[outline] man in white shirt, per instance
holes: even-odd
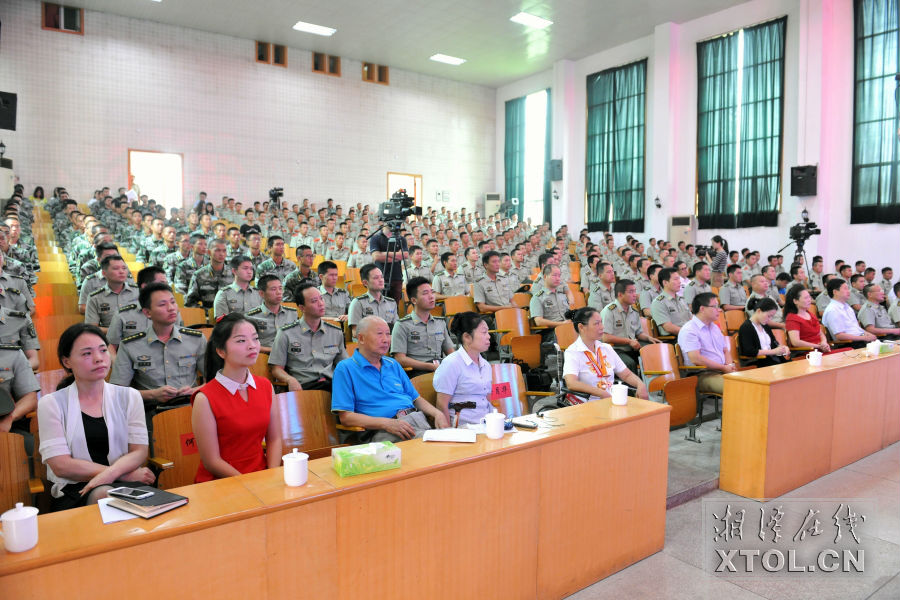
[[[831,299],[822,316],[822,322],[835,340],[851,342],[853,347],[862,347],[869,342],[877,339],[875,335],[864,330],[857,320],[856,313],[848,303],[850,296],[850,288],[844,279],[834,278],[829,280],[826,286],[826,291]]]

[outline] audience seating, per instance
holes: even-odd
[[[643,381],[647,386],[651,399],[662,400],[673,407],[670,413],[670,427],[678,427],[686,424],[696,416],[698,403],[696,395],[697,377],[682,377],[673,345],[668,344],[649,344],[641,347],[639,360]]]
[[[12,433],[0,432],[0,513],[14,507],[18,501],[28,505],[34,505],[34,495],[41,493],[44,489],[43,483],[39,479],[31,478],[28,457],[25,450],[24,438],[20,435]]]
[[[200,461],[200,457],[192,431],[191,414],[191,406],[182,406],[160,412],[153,416],[153,437],[151,445],[152,457],[147,461],[159,471],[156,487],[167,489],[193,484]]]
[[[732,310],[728,311],[720,311],[720,315],[724,314],[726,325],[727,334],[736,333],[746,319],[746,313],[742,310]]]
[[[332,448],[346,445],[340,443],[335,420],[331,410],[331,394],[326,391],[305,391],[278,393],[275,399],[279,416],[280,433],[282,442],[282,452],[286,454],[296,450],[309,454],[311,459],[329,456]]]
[[[558,395],[554,392],[531,391],[527,389],[520,365],[513,363],[491,364],[492,372],[492,384],[510,382],[511,396],[507,398],[491,401],[498,411],[504,414],[509,418],[521,416],[531,412],[528,397],[553,397]]]

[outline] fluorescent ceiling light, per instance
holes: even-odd
[[[537,29],[543,29],[553,24],[553,21],[548,20],[525,12],[521,12],[510,18],[511,21],[529,27]]]
[[[332,36],[336,31],[336,29],[328,27],[313,24],[301,21],[299,21],[292,27],[295,30],[322,36]]]
[[[431,56],[430,60],[456,66],[460,65],[466,62],[466,59],[464,59],[447,55],[438,53]]]

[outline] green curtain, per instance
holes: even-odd
[[[698,48],[697,205],[698,228],[733,228],[736,224],[734,212],[737,92],[738,37],[735,32],[727,35],[699,43]]]
[[[739,184],[737,227],[777,226],[781,195],[780,178],[782,157],[783,83],[786,18],[744,29],[744,52],[742,86]]]
[[[589,231],[644,232],[644,192],[646,85],[647,60],[643,60],[587,76],[588,115],[587,120],[586,180],[586,220]]]
[[[519,198],[519,203],[516,209],[519,219],[523,219],[524,209],[524,174],[525,152],[525,96],[505,102],[505,152],[504,156],[505,168],[505,202],[515,198]]]
[[[544,153],[545,162],[544,177],[543,200],[543,208],[544,222],[548,223],[552,223],[552,195],[551,172],[550,164],[552,157],[552,96],[551,89],[547,87],[546,92],[547,97],[546,106],[546,121]]]
[[[900,70],[900,2],[896,0],[855,0],[855,73],[854,140],[851,199],[851,223],[900,223],[900,116],[898,112],[900,85],[894,78]]]

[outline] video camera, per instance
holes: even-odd
[[[796,242],[804,242],[811,238],[812,235],[818,235],[822,233],[815,222],[804,221],[795,225],[790,228],[789,233],[790,239]]]
[[[268,193],[269,194],[270,202],[273,203],[277,202],[277,200],[283,196],[283,188],[279,187],[275,187],[270,189]]]
[[[408,196],[405,189],[400,189],[394,193],[388,201],[382,202],[379,206],[378,219],[386,223],[391,222],[403,221],[408,217],[414,215],[422,215],[422,208],[415,205],[415,198]]]
[[[695,255],[698,257],[708,256],[712,256],[712,251],[710,247],[701,245],[695,245]]]

